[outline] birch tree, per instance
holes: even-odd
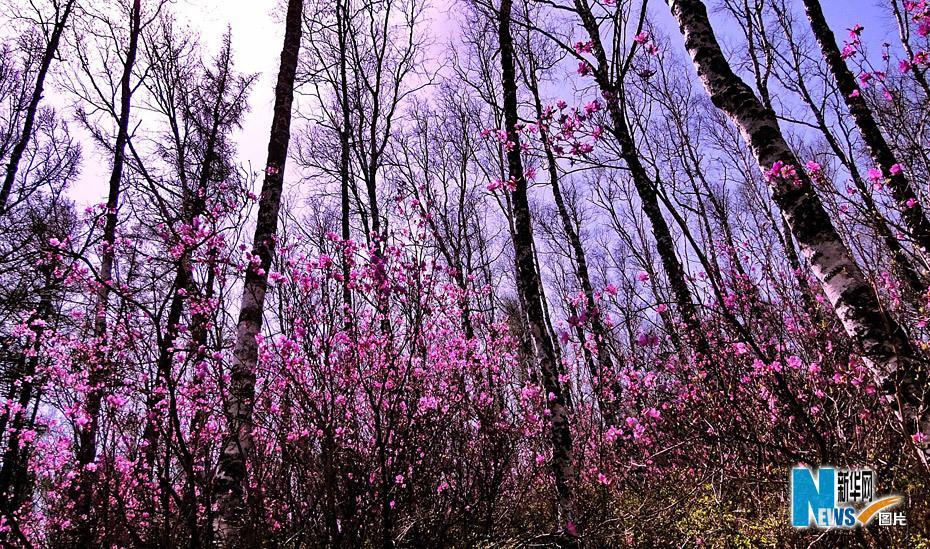
[[[246,511],[248,456],[253,447],[252,426],[258,353],[257,337],[261,331],[268,276],[275,250],[277,226],[289,142],[295,79],[301,42],[303,0],[289,0],[285,20],[284,41],[275,91],[275,99],[265,172],[259,203],[258,216],[249,263],[246,271],[230,375],[230,388],[226,411],[229,423],[227,440],[224,445],[214,486],[216,492],[217,512],[213,526],[218,544],[223,547],[249,546],[256,541],[248,526]]]
[[[737,126],[769,181],[773,197],[845,330],[860,347],[864,357],[871,363],[878,386],[901,421],[905,432],[914,439],[917,453],[926,466],[928,461],[928,447],[925,436],[930,430],[927,401],[927,381],[923,362],[893,318],[886,314],[877,296],[834,227],[813,187],[811,180],[785,139],[773,112],[763,106],[746,83],[733,72],[718,43],[703,3],[699,0],[670,0],[669,7],[679,25],[697,72],[713,102]]]
[[[559,377],[554,345],[550,337],[541,302],[541,282],[534,258],[532,224],[527,193],[527,185],[521,154],[520,138],[517,128],[519,122],[518,113],[516,74],[514,58],[514,43],[511,32],[512,0],[503,0],[498,11],[498,36],[500,47],[504,121],[507,138],[507,167],[510,180],[513,218],[517,287],[521,295],[535,352],[535,360],[540,370],[543,388],[546,392],[551,422],[552,468],[555,481],[560,532],[564,539],[574,539],[574,526],[572,486],[576,475],[569,418],[564,392]]]

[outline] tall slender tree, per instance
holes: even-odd
[[[562,228],[572,251],[575,274],[579,285],[585,297],[585,316],[589,317],[595,357],[586,344],[582,348],[591,374],[601,412],[608,423],[616,423],[616,405],[614,401],[620,396],[620,384],[610,383],[605,388],[604,381],[609,378],[613,380],[614,365],[607,343],[607,332],[596,297],[588,265],[588,259],[578,230],[563,196],[559,173],[559,168],[547,126],[540,125],[539,130],[546,163],[546,169]],[[542,120],[544,115],[537,74],[540,70],[540,61],[530,38],[531,29],[527,28],[524,57],[525,63],[524,77],[531,96],[537,119]],[[523,15],[528,16],[529,12],[525,10]]]
[[[258,344],[256,338],[261,331],[265,298],[268,285],[268,274],[276,247],[277,227],[290,134],[295,79],[302,34],[303,0],[289,0],[285,20],[284,42],[280,58],[280,65],[275,91],[275,99],[265,172],[259,203],[258,216],[251,255],[258,260],[247,265],[230,374],[230,388],[226,410],[229,423],[227,437],[223,447],[215,483],[217,510],[213,525],[217,543],[223,547],[250,546],[257,541],[248,527],[246,513],[246,483],[248,454],[253,449],[252,416],[254,405]]]
[[[559,528],[565,540],[572,540],[574,527],[572,486],[576,475],[571,432],[565,394],[560,380],[553,341],[550,337],[541,301],[541,281],[535,262],[533,247],[532,223],[527,193],[527,182],[521,157],[516,76],[514,57],[514,44],[511,31],[512,0],[503,0],[500,5],[498,35],[500,48],[504,122],[507,136],[507,168],[512,188],[513,238],[517,273],[517,287],[521,295],[529,330],[535,350],[535,359],[540,369],[544,389],[547,393],[551,424],[552,466],[556,486]]]
[[[50,20],[51,30],[39,63],[32,92],[26,110],[22,128],[15,144],[10,154],[0,193],[0,215],[5,212],[18,172],[20,162],[32,136],[40,104],[45,88],[45,81],[53,61],[58,52],[60,42],[76,0],[67,0],[63,5],[57,1],[53,2],[54,14]]]
[[[588,0],[575,0],[574,6],[589,37],[595,65],[590,68],[604,97],[611,124],[609,130],[619,146],[622,158],[626,164],[641,202],[643,211],[650,222],[658,253],[676,301],[681,316],[688,331],[687,338],[693,344],[695,349],[706,356],[708,349],[708,344],[702,332],[697,308],[687,282],[682,261],[678,258],[672,233],[659,205],[657,182],[649,173],[643,163],[631,130],[631,125],[627,115],[624,80],[632,64],[622,56],[618,62],[614,54],[615,64],[611,66],[598,23]]]
[[[846,63],[827,22],[819,0],[802,0],[811,29],[829,69],[833,76],[873,161],[881,172],[898,206],[909,238],[919,249],[926,270],[930,262],[930,223],[903,166],[899,164],[891,145],[887,142],[879,125],[858,86],[856,78]]]
[[[72,525],[74,540],[80,546],[92,546],[95,542],[95,521],[89,517],[94,500],[95,472],[89,465],[97,459],[97,442],[101,404],[110,370],[110,358],[107,354],[108,323],[107,319],[108,305],[113,285],[117,226],[126,157],[126,147],[129,137],[133,94],[137,87],[132,81],[142,30],[141,1],[134,0],[128,11],[129,24],[126,33],[126,43],[118,89],[119,105],[113,105],[110,113],[116,124],[116,135],[112,147],[112,163],[110,173],[102,239],[102,247],[92,333],[98,344],[96,355],[88,364],[88,381],[89,391],[83,408],[89,422],[80,431],[78,439],[77,461],[82,472],[78,482],[73,486],[76,514],[87,518]],[[84,71],[90,76],[91,64],[79,44],[79,57]],[[117,24],[104,18],[107,29],[114,30]]]
[[[906,434],[930,433],[926,374],[919,357],[898,325],[884,310],[877,296],[834,227],[806,173],[785,139],[773,112],[765,108],[745,82],[733,72],[717,41],[704,4],[699,0],[669,0],[670,9],[681,29],[687,50],[714,105],[723,110],[738,128],[769,181],[773,197],[844,328],[871,364],[877,383],[901,421]],[[917,453],[926,466],[930,457],[930,445],[918,442]],[[925,437],[915,436],[914,440],[921,441]]]

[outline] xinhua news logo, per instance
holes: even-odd
[[[875,490],[877,475],[870,469],[839,469],[822,465],[817,471],[804,466],[792,468],[790,481],[791,493],[791,519],[793,527],[802,528],[813,526],[819,528],[851,528],[867,525],[875,519],[880,526],[902,526],[906,524],[906,518],[903,511],[892,509],[903,501],[902,496],[892,495],[877,496]]]

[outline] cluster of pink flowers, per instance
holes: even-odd
[[[658,46],[648,31],[644,31],[633,37],[633,42],[645,48],[646,52],[654,56],[658,55],[660,50]]]
[[[861,42],[861,34],[864,29],[861,24],[857,24],[848,30],[848,40],[844,42],[844,45],[841,52],[843,59],[848,59],[858,53]]]

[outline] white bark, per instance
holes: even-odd
[[[796,176],[769,178],[773,197],[845,330],[861,349],[863,356],[871,366],[877,384],[908,435],[922,433],[925,441],[917,444],[917,454],[926,466],[930,457],[930,423],[925,366],[893,318],[885,313],[874,290],[868,282],[834,227],[806,173],[783,137],[774,113],[763,106],[747,84],[732,71],[717,42],[704,5],[700,0],[668,0],[671,11],[678,23],[697,72],[714,104],[723,111],[738,128],[765,174],[778,162],[796,169]]]

